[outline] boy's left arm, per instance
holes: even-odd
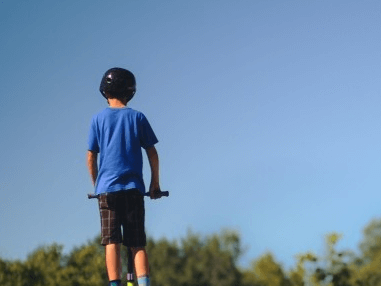
[[[149,190],[151,199],[155,199],[155,191],[160,190],[159,177],[159,159],[157,151],[155,147],[153,146],[147,148],[146,151],[148,159],[150,164],[151,172],[151,181]]]

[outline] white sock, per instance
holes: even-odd
[[[138,285],[141,286],[150,286],[150,281],[149,276],[143,276],[139,278],[138,279]]]

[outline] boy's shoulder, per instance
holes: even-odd
[[[100,111],[93,116],[93,119],[100,119],[105,118],[111,115],[115,116],[117,114],[122,115],[120,116],[126,115],[140,119],[145,117],[145,115],[140,111],[133,109],[129,107],[123,108],[112,108],[108,107]]]

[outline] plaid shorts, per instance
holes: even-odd
[[[104,245],[116,243],[122,243],[128,247],[144,247],[146,244],[145,223],[145,219],[144,196],[137,190],[131,190],[127,191],[122,191],[114,193],[109,193],[101,195],[98,199],[101,222],[101,244]],[[122,233],[122,227],[123,229],[123,236]]]

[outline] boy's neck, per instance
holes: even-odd
[[[109,106],[112,108],[123,108],[127,106],[127,100],[123,100],[114,98],[109,98],[108,101]]]

